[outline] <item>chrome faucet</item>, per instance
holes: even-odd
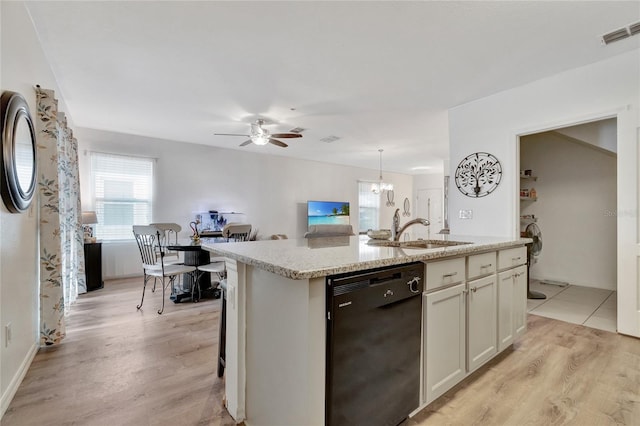
[[[400,226],[400,222],[399,209],[396,209],[393,217],[393,221],[392,225],[391,230],[392,235],[391,236],[393,241],[399,241],[401,234],[410,226],[417,224],[421,224],[425,226],[429,226],[430,224],[429,220],[422,218],[417,218],[412,220],[408,222],[402,226]]]

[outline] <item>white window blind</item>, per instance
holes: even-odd
[[[359,233],[366,233],[367,230],[372,229],[378,229],[379,225],[380,194],[374,194],[371,190],[371,182],[360,181],[358,182],[359,204]]]
[[[145,225],[151,223],[153,184],[153,167],[154,159],[99,153],[91,153],[91,175],[95,209],[99,223],[95,225],[96,237],[101,240],[121,240],[133,238],[132,225]]]

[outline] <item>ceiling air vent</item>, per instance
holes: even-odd
[[[301,133],[306,130],[306,129],[298,127],[295,127],[288,132],[293,133]]]
[[[604,44],[609,44],[613,42],[621,40],[625,38],[629,37],[629,33],[626,28],[622,28],[609,33],[602,36],[602,41],[603,39]]]
[[[331,143],[335,141],[340,139],[340,137],[335,136],[331,135],[333,136],[328,136],[321,139],[319,140],[322,142],[327,143]]]
[[[640,22],[632,24],[628,27],[628,29],[630,34],[633,35],[640,33]]]

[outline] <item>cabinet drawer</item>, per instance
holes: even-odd
[[[465,258],[455,258],[457,259],[452,259],[433,262],[426,265],[426,290],[430,291],[441,287],[459,283],[465,281]]]
[[[502,270],[525,264],[526,264],[527,260],[527,255],[526,246],[502,250],[498,251],[498,266],[499,270]]]
[[[482,276],[489,275],[495,272],[497,268],[496,263],[496,252],[489,252],[491,253],[486,253],[468,256],[467,273],[467,278],[470,280]]]

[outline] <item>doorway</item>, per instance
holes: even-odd
[[[417,189],[417,217],[429,219],[430,225],[427,229],[427,239],[430,239],[432,234],[436,233],[443,228],[443,191],[439,188],[429,188],[425,189]]]
[[[536,228],[541,234],[540,251],[534,256],[530,269],[531,289],[548,295],[545,300],[528,300],[530,313],[616,332],[617,250],[616,224],[617,188],[617,145],[616,136],[617,120],[612,118],[520,137],[520,232]]]

